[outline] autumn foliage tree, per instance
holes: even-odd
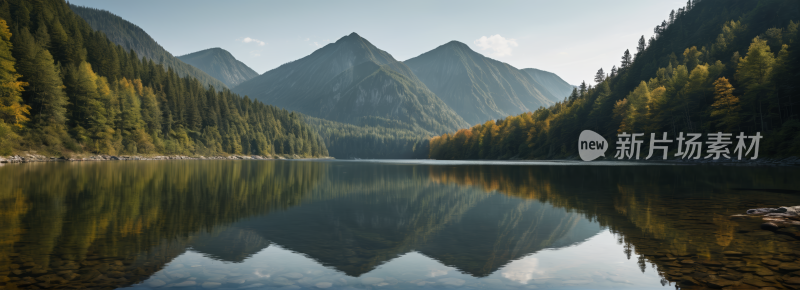
[[[733,132],[736,128],[739,122],[739,116],[740,106],[738,97],[733,95],[734,88],[725,77],[721,77],[714,82],[714,95],[715,101],[712,105],[712,109],[711,116],[719,118],[718,119],[716,126],[722,128],[728,132]]]

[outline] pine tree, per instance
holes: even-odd
[[[669,17],[669,21],[668,24],[671,25],[674,23],[675,19],[675,10],[673,9],[670,13]]]
[[[715,101],[712,105],[711,117],[718,117],[719,120],[717,124],[718,127],[723,128],[728,132],[732,132],[738,127],[740,106],[738,97],[733,95],[734,89],[726,77],[721,77],[714,82],[714,97]]]
[[[15,65],[16,61],[12,54],[11,34],[5,21],[0,19],[0,121],[17,126],[21,128],[26,121],[28,121],[29,107],[22,102],[22,94],[27,83],[23,82],[18,79],[22,76],[16,72]]]
[[[628,51],[627,48],[622,57],[622,61],[621,63],[620,70],[622,70],[628,68],[632,63],[632,58],[630,53],[629,50]]]
[[[757,128],[763,131],[768,129],[764,118],[766,114],[764,106],[766,101],[766,96],[770,88],[769,83],[775,59],[766,41],[756,37],[751,44],[745,57],[740,59],[738,65],[738,69],[736,73],[736,79],[744,88],[744,95],[742,99],[745,108],[749,108],[747,114],[751,116],[747,121],[753,121]]]
[[[60,75],[60,71],[49,51],[37,44],[27,30],[23,28],[18,39],[21,51],[17,54],[20,56],[19,68],[25,81],[29,83],[28,89],[23,94],[27,102],[31,107],[35,125],[41,128],[53,125],[59,131],[65,130],[66,116],[68,101]]]
[[[637,48],[637,52],[635,56],[638,58],[644,51],[646,48],[646,44],[644,36],[642,35],[638,42]]]
[[[606,76],[602,68],[600,68],[597,72],[594,79],[597,84],[598,84],[604,81]]]

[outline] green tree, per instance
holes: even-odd
[[[767,129],[764,117],[765,117],[764,107],[770,88],[770,79],[775,59],[766,41],[756,37],[751,44],[745,57],[739,60],[738,68],[735,76],[744,89],[744,94],[742,99],[744,107],[750,109],[745,113],[749,117],[747,121],[752,121],[755,127],[763,131]]]
[[[712,105],[711,117],[718,117],[717,126],[724,129],[728,132],[732,132],[739,126],[739,112],[740,110],[739,99],[733,95],[734,89],[726,77],[721,77],[714,82],[714,95],[715,101]]]
[[[0,121],[20,127],[28,120],[29,107],[22,102],[22,93],[26,84],[18,79],[22,76],[16,72],[15,66],[16,61],[12,54],[11,34],[5,21],[0,19]]]

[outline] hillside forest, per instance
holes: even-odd
[[[595,77],[596,86],[582,84],[565,100],[549,107],[503,119],[490,120],[470,128],[430,139],[430,157],[436,159],[539,159],[574,158],[577,154],[577,138],[582,130],[594,130],[613,143],[620,133],[667,133],[672,140],[680,133],[707,133],[720,132],[753,135],[758,131],[764,137],[760,145],[761,156],[779,156],[800,155],[800,39],[798,33],[800,6],[795,0],[748,1],[695,0],[670,14],[668,19],[654,29],[655,35],[648,40],[641,36],[635,53],[625,50],[620,65],[606,72],[601,68]]]
[[[113,43],[101,32],[95,31],[62,0],[10,0],[0,2],[0,134],[0,156],[17,151],[35,151],[51,155],[88,154],[184,154],[202,155],[233,154],[327,156],[327,149],[317,132],[306,123],[301,115],[232,94],[228,89],[207,86],[191,76],[182,77],[174,71]]]

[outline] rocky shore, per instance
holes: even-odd
[[[743,215],[736,215],[732,216],[732,219],[743,218],[760,218],[765,222],[760,227],[765,230],[776,231],[792,227],[796,227],[800,226],[800,206],[788,206],[790,207],[768,208],[762,208],[750,209]],[[796,237],[800,240],[800,235]]]
[[[138,155],[94,155],[83,157],[49,157],[31,152],[26,152],[17,155],[7,156],[0,156],[0,163],[19,163],[42,162],[77,161],[121,161],[144,160],[264,160],[275,159],[279,160],[294,159],[309,159],[298,155],[273,155],[269,156],[255,155],[238,155],[216,156],[197,156],[175,155],[142,156]],[[317,157],[314,159],[332,159],[332,157]]]

